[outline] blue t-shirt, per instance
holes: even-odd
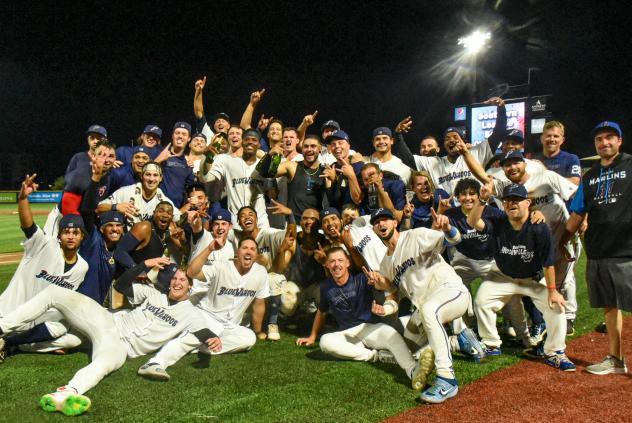
[[[340,329],[345,330],[363,323],[378,321],[377,317],[371,313],[371,307],[373,299],[373,289],[368,283],[366,276],[362,273],[354,275],[350,275],[349,280],[342,286],[338,286],[330,277],[322,282],[321,281],[319,310],[324,313],[331,312],[339,325]]]
[[[535,159],[541,161],[547,169],[553,171],[566,178],[573,177],[581,177],[581,168],[580,161],[577,155],[565,151],[561,151],[556,156],[549,158],[546,157],[541,153],[535,156]]]
[[[124,165],[129,165],[131,162],[132,154],[134,147],[130,146],[121,146],[116,149],[116,159],[123,162]],[[149,148],[150,147],[145,147],[151,160],[154,160],[162,151],[165,148],[159,144],[157,146]]]
[[[68,192],[83,195],[91,185],[92,170],[91,166],[85,167],[81,165],[67,175],[64,181],[64,192]],[[97,202],[101,201],[108,197],[111,192],[111,172],[107,172],[101,179],[96,190]]]
[[[384,190],[387,192],[396,210],[402,210],[406,203],[406,191],[404,183],[399,179],[395,179],[383,178],[382,182]],[[361,215],[371,214],[372,210],[369,208],[367,188],[363,188],[364,196],[360,205],[359,206]]]
[[[110,193],[111,193],[124,186],[132,185],[139,182],[131,168],[131,164],[127,164],[121,167],[113,169],[110,173],[110,184],[109,189]]]
[[[433,200],[426,203],[421,202],[415,195],[411,201],[411,203],[415,208],[412,215],[412,228],[417,228],[421,227],[430,228],[432,227],[432,219],[431,208],[438,210],[440,200],[449,198],[450,196],[444,189],[439,188],[435,190]]]
[[[467,222],[467,217],[463,212],[461,207],[453,207],[444,213],[450,219],[450,224],[458,229],[461,234],[461,242],[454,247],[465,256],[471,259],[478,260],[490,260],[494,254],[492,240],[487,232],[479,232],[472,228]],[[501,217],[504,213],[495,207],[487,206],[483,209],[482,219],[496,219]]]
[[[99,304],[103,304],[115,276],[116,267],[112,252],[108,251],[100,231],[96,226],[82,243],[79,252],[80,256],[88,263],[89,267],[83,282],[79,287],[77,291],[93,299]]]
[[[546,223],[532,224],[528,218],[519,231],[514,230],[504,212],[498,216],[485,218],[485,228],[484,232],[491,235],[495,261],[499,269],[505,274],[514,278],[533,278],[539,280],[543,276],[542,271],[544,267],[553,266],[555,259],[555,249],[549,227]]]
[[[180,156],[173,156],[167,159],[163,165],[163,179],[159,187],[167,197],[173,202],[176,207],[180,208],[185,203],[185,192],[187,187],[192,185],[194,181],[194,177],[192,169],[188,164],[184,155]]]
[[[87,168],[89,171],[91,168],[91,160],[87,152],[83,151],[84,152],[79,152],[73,155],[67,167],[64,177],[67,178],[69,174],[77,169],[81,168],[83,169]]]

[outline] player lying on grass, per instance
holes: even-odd
[[[524,185],[512,184],[505,187],[502,193],[502,200],[505,212],[496,217],[489,216],[482,218],[483,204],[488,201],[493,191],[491,179],[481,190],[479,200],[468,216],[467,223],[476,230],[489,234],[492,239],[495,263],[488,273],[487,278],[480,286],[475,299],[475,310],[478,321],[479,334],[487,348],[487,355],[500,355],[501,342],[496,326],[496,312],[500,309],[515,295],[530,296],[543,315],[548,333],[544,345],[525,350],[525,354],[545,359],[545,363],[564,371],[575,371],[575,366],[565,355],[566,320],[564,312],[565,300],[557,290],[555,282],[555,247],[549,227],[545,223],[532,224],[529,218],[529,207],[531,203]]]
[[[325,323],[326,313],[331,312],[341,330],[323,335],[320,340],[321,351],[341,359],[360,361],[397,363],[411,380],[413,387],[424,386],[427,375],[432,369],[433,352],[429,349],[422,351],[419,365],[416,363],[403,337],[391,326],[381,322],[378,316],[372,313],[372,307],[382,315],[387,308],[393,314],[397,309],[397,302],[389,298],[382,307],[374,302],[374,288],[370,286],[366,274],[352,275],[349,270],[351,265],[349,257],[341,247],[332,247],[327,252],[325,266],[331,276],[320,284],[320,302],[309,337],[297,339],[296,344],[300,346],[312,346]]]
[[[71,327],[85,335],[92,342],[92,355],[90,364],[79,370],[69,382],[53,393],[45,395],[40,399],[40,405],[46,412],[60,411],[67,415],[80,415],[90,408],[91,400],[83,394],[95,386],[107,375],[121,367],[127,358],[134,358],[155,351],[168,341],[184,333],[192,333],[212,350],[217,351],[221,350],[221,341],[213,331],[208,328],[209,319],[203,318],[196,307],[188,300],[191,283],[184,271],[169,264],[169,259],[162,257],[147,260],[124,273],[115,283],[115,289],[129,297],[131,303],[139,306],[128,312],[110,313],[93,300],[79,293],[52,285],[11,313],[0,319],[0,345],[4,342],[2,338],[17,328],[36,319],[52,307],[59,311]],[[154,286],[133,282],[138,275],[155,266],[162,268],[158,283]],[[221,331],[221,325],[217,324],[215,330]]]

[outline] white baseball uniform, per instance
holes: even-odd
[[[225,242],[224,246],[221,249],[212,251],[208,256],[206,263],[208,265],[212,264],[219,259],[224,261],[233,259],[235,256],[235,250],[232,242]],[[203,235],[198,241],[193,244],[191,253],[189,259],[189,263],[202,252],[212,242],[213,238],[212,234],[203,228]],[[232,233],[232,230],[229,235]]]
[[[373,230],[370,224],[370,215],[361,216],[353,220],[352,224],[348,226],[352,239],[353,245],[359,253],[365,260],[371,270],[378,270],[383,259],[387,252],[387,248],[381,240]]]

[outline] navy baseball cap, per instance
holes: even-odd
[[[132,151],[132,157],[139,152],[141,152],[147,154],[149,157],[149,150],[147,147],[140,145],[135,147],[134,147]]]
[[[116,223],[123,224],[124,222],[124,216],[120,213],[119,212],[110,210],[100,215],[100,226],[103,226],[110,223]]]
[[[86,132],[86,135],[91,134],[89,133],[99,134],[103,136],[103,137],[107,137],[107,130],[103,127],[99,125],[91,125]]]
[[[326,137],[325,142],[328,143],[334,140],[345,140],[349,143],[349,137],[347,133],[344,131],[339,129],[337,130],[336,130]]]
[[[503,165],[505,162],[513,160],[522,161],[524,162],[524,156],[522,152],[518,151],[511,151],[502,156],[500,160],[500,165]]]
[[[247,129],[243,134],[243,139],[253,136],[259,140],[261,139],[261,135],[257,130],[253,129]]]
[[[207,141],[207,136],[202,133],[196,133],[192,135],[191,139],[193,139],[197,137],[202,138],[206,141]]]
[[[173,128],[174,131],[179,128],[186,129],[191,135],[191,126],[188,122],[180,121],[178,122],[176,122]]]
[[[340,214],[338,210],[336,208],[332,207],[328,207],[320,212],[320,218],[321,222],[325,217],[332,215],[334,215],[340,218]]]
[[[524,136],[523,132],[517,129],[512,129],[514,130],[507,131],[509,132],[505,135],[504,140],[515,140],[523,144],[524,142]]]
[[[223,113],[225,112],[221,112],[216,114],[212,117],[212,120],[213,126],[218,119],[223,119],[230,123],[230,119],[228,115],[229,114]]]
[[[524,185],[512,183],[504,188],[503,191],[502,199],[510,198],[511,197],[524,199],[528,199],[528,193]]]
[[[211,220],[212,222],[217,221],[223,221],[232,222],[232,218],[230,212],[224,209],[217,209],[213,214]]]
[[[77,228],[85,232],[85,228],[83,219],[80,215],[72,214],[67,215],[63,216],[59,223],[59,230],[60,232],[66,229],[71,228]]]
[[[610,129],[615,131],[621,139],[622,135],[622,131],[619,124],[615,122],[611,121],[604,121],[600,123],[591,131],[591,137],[594,137],[593,138],[601,131]]]
[[[178,265],[175,263],[169,263],[161,270],[158,273],[155,286],[159,291],[165,294],[169,293],[171,280],[174,276],[178,269]]]
[[[389,209],[383,208],[378,208],[371,216],[370,221],[371,225],[375,224],[376,221],[384,217],[390,219],[394,219],[394,215],[393,214]]]
[[[392,137],[392,133],[390,129],[387,127],[379,127],[373,130],[373,138],[374,138],[379,135],[386,135],[390,137]]]
[[[444,132],[444,139],[446,135],[451,132],[454,132],[458,134],[462,140],[466,140],[466,137],[465,132],[463,129],[456,127],[448,127]]]
[[[161,128],[156,125],[146,125],[143,131],[143,134],[152,134],[156,136],[157,138],[161,139],[162,137],[162,132]]]
[[[329,120],[322,124],[321,128],[321,132],[325,130],[327,128],[334,128],[335,130],[339,130],[341,129],[339,124],[337,121],[331,120]]]

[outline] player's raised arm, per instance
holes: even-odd
[[[493,154],[496,150],[502,142],[507,133],[507,117],[505,104],[504,100],[499,97],[493,97],[484,102],[486,104],[495,105],[497,108],[497,115],[494,128],[492,134],[488,137],[487,141]]]
[[[205,86],[206,80],[206,75],[201,79],[195,82],[194,105],[194,114],[197,120],[201,120],[204,116],[203,95],[203,90]]]
[[[200,252],[193,260],[191,260],[187,269],[187,276],[193,279],[197,279],[203,282],[207,281],[206,277],[202,269],[206,262],[208,257],[213,251],[220,250],[225,244],[226,240],[226,236],[219,238],[214,238],[205,249]]]
[[[37,174],[30,175],[27,175],[21,185],[20,191],[18,195],[18,212],[20,221],[20,225],[23,230],[31,228],[34,224],[32,212],[28,198],[29,195],[38,189],[38,185],[35,181]]]
[[[493,179],[490,177],[488,182],[485,185],[481,186],[480,193],[478,199],[475,203],[473,208],[470,212],[467,217],[467,223],[473,228],[480,232],[485,229],[485,223],[482,217],[483,212],[484,208],[491,197],[492,190],[493,184]]]
[[[265,92],[265,88],[259,91],[255,91],[251,93],[249,102],[243,114],[240,122],[240,126],[245,130],[252,128],[252,119],[254,111]]]
[[[301,123],[298,127],[296,131],[299,139],[299,143],[301,146],[304,139],[307,129],[307,128],[313,124],[318,114],[318,110],[316,110],[311,114],[305,115]]]
[[[478,161],[470,152],[463,140],[459,140],[456,145],[457,152],[462,155],[465,162],[467,166],[477,180],[478,179],[481,183],[486,184],[490,180],[490,176],[486,174],[486,173],[483,167]]]

